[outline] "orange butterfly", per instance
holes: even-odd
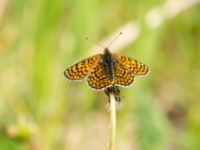
[[[105,89],[109,87],[117,87],[115,86],[129,87],[134,81],[134,77],[137,76],[147,75],[150,70],[146,65],[134,59],[114,53],[110,53],[109,49],[105,48],[103,54],[98,54],[85,59],[66,69],[64,72],[65,77],[70,80],[82,80],[87,76],[88,76],[87,81],[90,87],[97,90],[101,90]]]

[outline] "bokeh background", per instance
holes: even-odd
[[[84,58],[96,53],[101,53],[103,49],[85,40],[87,36],[91,39],[99,42],[105,45],[122,30],[123,34],[111,45],[111,51],[118,52],[141,61],[151,68],[150,74],[145,77],[137,78],[135,84],[127,89],[121,88],[122,98],[121,106],[117,114],[117,150],[200,150],[200,6],[198,0],[123,0],[110,1],[102,0],[14,0],[0,0],[0,150],[49,150],[53,149],[64,150],[105,150],[108,144],[109,128],[109,113],[106,107],[107,98],[103,92],[91,90],[85,82],[68,82],[63,75],[65,68]]]

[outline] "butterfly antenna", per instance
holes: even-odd
[[[121,37],[122,33],[121,31],[116,37],[114,37],[112,41],[108,44],[107,48],[109,48],[113,42],[115,42],[119,37],[120,35]]]
[[[106,48],[98,42],[95,41],[88,38],[88,37],[84,38],[92,43],[97,45],[103,48],[104,49]]]

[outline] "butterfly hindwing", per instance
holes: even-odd
[[[68,68],[64,71],[64,74],[67,79],[72,80],[83,80],[85,76],[87,76],[95,66],[97,64],[101,57],[101,54],[97,54],[97,55],[92,56],[83,60]]]
[[[126,67],[125,69],[125,66],[120,63],[121,62],[116,61],[115,66],[116,67],[115,72],[115,78],[114,76],[115,81],[115,85],[126,87],[129,87],[134,81],[134,74],[130,72],[129,71]]]
[[[112,83],[113,81],[109,79],[107,74],[106,73],[105,68],[100,64],[98,64],[91,72],[88,77],[87,81],[90,87],[97,90],[101,90],[106,88],[107,87],[112,85],[114,83]]]

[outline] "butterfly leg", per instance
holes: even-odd
[[[108,97],[108,101],[110,104],[110,96],[109,96],[111,93],[114,94],[115,99],[117,103],[120,103],[121,101],[120,91],[118,87],[116,86],[111,86],[113,87],[109,87],[104,90],[105,93]]]

